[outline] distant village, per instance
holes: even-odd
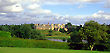
[[[48,24],[34,24],[35,29],[42,30],[52,30],[59,31],[61,29],[65,29],[63,30],[67,31],[67,27],[66,29],[65,24],[50,24],[49,26],[49,22]]]

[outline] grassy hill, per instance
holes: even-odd
[[[67,50],[57,49],[53,49],[39,48],[0,48],[0,53],[110,53],[110,52],[96,51],[90,52],[92,51],[84,50]]]

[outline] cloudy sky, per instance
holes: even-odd
[[[0,24],[19,24],[28,23],[32,23],[39,24],[37,23],[43,24],[47,24],[48,22],[50,23],[54,23],[59,24],[57,23],[63,24],[64,22],[64,24],[68,22],[72,22],[70,23],[78,25],[80,24],[84,24],[86,21],[93,20],[94,20],[102,24],[104,23],[109,24],[110,24],[110,0],[0,0]]]

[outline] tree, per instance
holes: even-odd
[[[54,31],[50,30],[49,29],[49,33],[52,33]]]
[[[82,38],[82,40],[87,40],[88,42],[88,46],[90,47],[91,51],[93,50],[94,46],[95,45],[99,43],[100,43],[104,42],[103,43],[107,42],[108,38],[107,39],[108,34],[106,32],[106,26],[104,25],[105,26],[98,24],[100,23],[98,23],[94,21],[90,21],[85,23],[83,28],[80,30],[80,34]]]
[[[110,34],[110,24],[106,26],[108,27],[107,33]]]
[[[70,33],[74,31],[75,31],[76,26],[75,26],[70,23],[68,23],[64,26],[69,30],[66,32]]]
[[[69,28],[73,25],[71,23],[67,23],[65,26],[67,28]]]
[[[59,31],[63,33],[67,32],[63,29],[61,27]]]
[[[34,24],[32,22],[30,25],[33,30],[34,28]]]
[[[1,25],[0,28],[1,31],[5,31],[9,32],[9,25]]]
[[[20,27],[20,25],[11,25],[10,27],[10,31],[12,34],[12,36],[16,36],[17,37],[22,38]]]
[[[45,36],[41,34],[41,32],[39,30],[33,29],[31,35],[31,39],[41,40],[45,39]]]
[[[30,37],[31,39],[31,34],[32,30],[31,26],[28,24],[25,24],[21,25],[20,29],[22,37],[25,38],[29,39]]]
[[[78,31],[75,31],[70,34],[71,38],[71,41],[75,43],[78,43],[82,41],[80,35]]]
[[[75,32],[71,32],[70,35],[70,37],[72,38],[68,39],[68,41],[70,44],[69,43],[70,49],[74,49],[79,50],[83,48],[83,46],[82,41],[80,36],[79,31],[73,31]]]

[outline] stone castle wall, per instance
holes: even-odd
[[[59,31],[60,29],[61,28],[66,30],[67,31],[66,27],[65,29],[65,24],[53,24],[49,25],[49,23],[47,24],[34,24],[35,29],[42,30],[51,30],[49,29]]]

